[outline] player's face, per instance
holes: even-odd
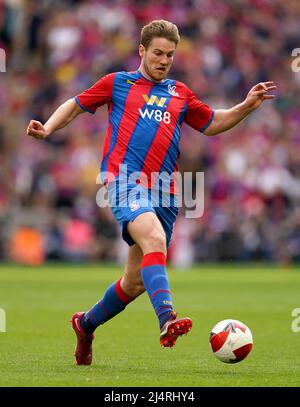
[[[172,64],[174,55],[176,48],[176,44],[172,41],[170,41],[165,38],[155,37],[151,42],[147,49],[142,45],[140,45],[139,51],[141,58],[141,68],[143,73],[152,80],[156,82],[159,82],[165,79],[167,76]]]

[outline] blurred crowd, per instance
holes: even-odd
[[[139,65],[138,47],[140,30],[149,20],[164,18],[176,23],[181,33],[181,42],[176,54],[170,77],[184,82],[206,103],[215,108],[228,108],[241,101],[256,82],[271,80],[277,84],[276,100],[267,102],[237,127],[222,135],[208,138],[184,125],[182,130],[180,171],[205,172],[204,215],[197,219],[186,219],[183,209],[178,218],[169,253],[170,260],[179,267],[186,267],[196,262],[219,261],[246,261],[259,260],[290,264],[300,260],[300,74],[292,70],[292,50],[300,47],[300,0],[153,0],[149,1],[137,0],[38,0],[0,0],[0,47],[6,51],[6,72],[0,72],[0,259],[38,265],[46,260],[91,261],[122,261],[126,250],[120,236],[120,232],[109,208],[99,208],[96,203],[97,183],[103,140],[107,126],[107,108],[99,108],[96,115],[84,114],[45,141],[38,141],[26,136],[26,128],[31,118],[44,123],[61,103],[86,89],[104,74],[120,70],[136,70]]]

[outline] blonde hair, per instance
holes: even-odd
[[[177,26],[171,22],[164,20],[154,20],[149,23],[142,28],[141,33],[141,43],[147,50],[153,38],[159,37],[164,38],[175,43],[177,47],[180,40],[179,32]]]

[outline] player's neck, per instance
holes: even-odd
[[[165,79],[158,81],[154,79],[150,76],[149,76],[145,70],[142,66],[142,64],[138,69],[138,70],[142,75],[143,77],[152,82],[157,83],[161,83],[165,81]]]

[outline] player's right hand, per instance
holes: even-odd
[[[33,137],[37,139],[45,139],[48,135],[45,128],[41,122],[35,120],[31,120],[27,128],[27,135]]]

